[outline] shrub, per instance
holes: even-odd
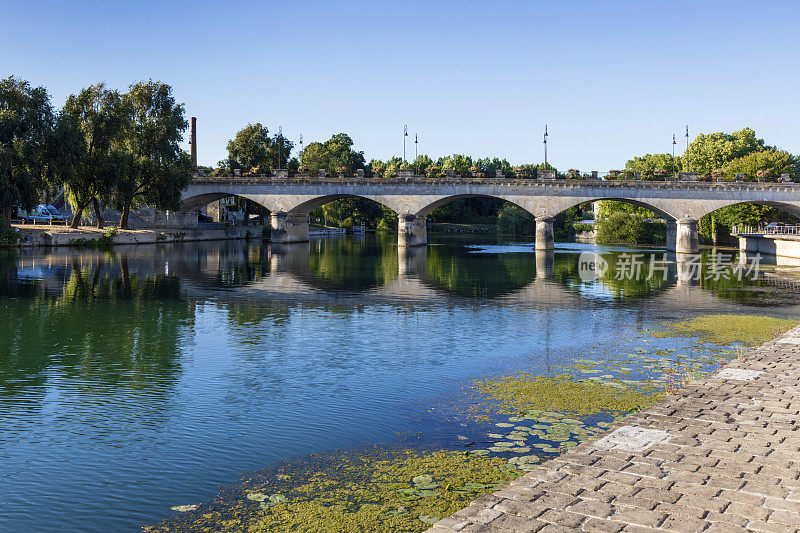
[[[535,227],[535,221],[533,216],[522,208],[507,202],[499,211],[497,221],[499,233],[519,235],[530,235],[534,233]]]
[[[613,213],[606,218],[599,220],[597,226],[597,235],[596,239],[598,244],[663,244],[666,240],[666,224],[657,222],[649,222],[639,215],[622,212]]]
[[[0,217],[0,246],[7,246],[15,244],[19,241],[21,237],[18,231],[14,228],[9,225],[4,218]]]

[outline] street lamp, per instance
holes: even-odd
[[[278,169],[281,169],[281,156],[282,134],[282,126],[279,126],[278,139]]]
[[[415,142],[414,140],[415,146],[415,155],[414,170],[414,174],[417,174],[417,170],[418,150],[418,134],[415,133]]]
[[[675,152],[676,138],[675,134],[673,134],[672,153],[672,173],[673,181],[675,178],[675,162],[674,160],[675,156]]]
[[[544,149],[544,170],[546,171],[548,170],[547,159],[547,140],[548,134],[547,125],[545,125],[545,130],[543,139]]]
[[[404,125],[403,146],[403,161],[405,164],[406,160],[406,138],[408,135],[407,129],[407,125]]]
[[[687,124],[686,127],[685,137],[686,141],[686,153],[685,151],[684,157],[686,161],[686,171],[689,172],[690,170],[687,156],[688,152],[689,139],[688,126]]]

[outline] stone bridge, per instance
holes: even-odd
[[[553,249],[553,217],[570,207],[586,202],[600,200],[619,200],[642,206],[656,213],[667,221],[667,249],[681,253],[695,253],[698,249],[697,221],[703,216],[723,207],[746,202],[773,206],[800,217],[800,184],[727,182],[721,183],[570,180],[443,179],[433,180],[420,177],[383,180],[359,178],[282,178],[196,177],[182,196],[182,210],[189,212],[226,196],[239,196],[256,202],[271,211],[272,242],[286,243],[307,241],[309,233],[309,213],[316,208],[343,197],[360,197],[372,200],[394,211],[399,216],[398,245],[407,247],[427,245],[426,219],[434,209],[458,199],[472,197],[494,197],[513,203],[532,214],[536,221],[536,247],[540,250]]]

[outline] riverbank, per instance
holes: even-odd
[[[146,531],[188,531],[248,529],[270,531],[325,530],[336,524],[337,531],[423,531],[427,525],[454,512],[457,506],[485,493],[469,509],[491,500],[491,492],[515,490],[518,478],[531,471],[539,472],[538,462],[548,465],[572,449],[584,449],[586,444],[644,411],[674,395],[680,386],[728,361],[736,353],[728,348],[733,342],[753,343],[788,329],[794,322],[766,317],[708,316],[660,326],[632,345],[624,345],[605,356],[577,359],[547,375],[525,372],[474,380],[453,413],[460,429],[454,449],[424,449],[378,448],[313,456],[252,475],[242,484],[225,490],[219,498],[207,504],[174,506],[181,514]],[[718,348],[702,349],[698,343],[690,355],[655,346],[649,350],[646,344],[669,338],[697,338]],[[459,531],[466,511],[458,511],[454,520],[439,521],[439,526]],[[742,339],[732,336],[731,323],[744,327]]]
[[[12,226],[20,230],[21,240],[14,246],[21,247],[52,246],[80,246],[148,244],[158,243],[204,241],[253,238],[264,236],[264,228],[257,226],[244,227],[215,225],[216,227],[189,229],[157,228],[149,229],[131,229],[125,230],[114,227],[101,229],[90,227],[71,228],[66,226],[16,225]]]
[[[796,420],[800,412],[800,399],[796,393],[800,382],[800,364],[797,354],[800,343],[800,326],[747,352],[705,378],[691,380],[649,408],[615,422],[601,438],[586,441],[513,482],[506,488],[473,501],[470,506],[435,524],[430,533],[473,531],[521,532],[545,530],[618,531],[641,527],[653,531],[795,531],[800,521],[800,482],[797,478],[797,453]]]

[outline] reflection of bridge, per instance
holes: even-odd
[[[272,241],[282,243],[308,241],[308,217],[311,210],[337,199],[350,196],[367,198],[383,205],[397,213],[399,221],[398,246],[418,246],[427,244],[426,219],[433,210],[456,199],[471,197],[494,197],[514,203],[531,213],[536,218],[536,247],[540,250],[553,249],[553,217],[568,208],[584,202],[607,199],[624,201],[645,207],[657,213],[668,222],[668,249],[683,253],[695,253],[698,248],[697,224],[700,217],[726,206],[744,202],[751,202],[773,206],[800,216],[800,185],[784,183],[720,183],[562,180],[551,181],[533,180],[430,180],[418,178],[399,180],[343,179],[211,178],[197,176],[183,195],[182,209],[191,211],[221,198],[234,195],[249,199],[267,208],[271,213]]]
[[[227,243],[197,243],[186,249],[184,254],[163,254],[163,249],[155,245],[116,249],[113,255],[103,252],[88,250],[78,253],[68,248],[53,248],[44,253],[40,250],[23,250],[15,265],[20,271],[41,269],[58,275],[51,280],[42,280],[53,292],[60,293],[69,271],[75,268],[89,268],[91,278],[112,278],[134,273],[141,278],[169,275],[180,278],[183,294],[190,298],[221,300],[229,298],[288,304],[299,302],[314,305],[344,307],[368,304],[411,305],[441,305],[445,296],[462,300],[466,304],[482,305],[485,299],[454,294],[428,275],[427,248],[399,248],[397,277],[372,286],[347,289],[333,286],[310,268],[309,244],[270,245],[269,254],[256,260],[250,258],[249,248],[240,242]],[[590,294],[583,294],[583,287],[561,282],[553,277],[554,252],[540,251],[535,254],[536,277],[498,295],[495,300],[509,304],[539,307],[545,309],[556,307],[578,308],[606,304],[607,298],[613,297],[613,289],[594,288]],[[678,262],[671,265],[668,282],[644,296],[665,315],[680,314],[687,309],[723,309],[725,300],[699,287],[692,281],[680,281],[681,270],[687,266]],[[236,272],[241,272],[242,276],[231,276]],[[642,300],[634,297],[630,303]],[[619,303],[624,307],[627,299]]]

